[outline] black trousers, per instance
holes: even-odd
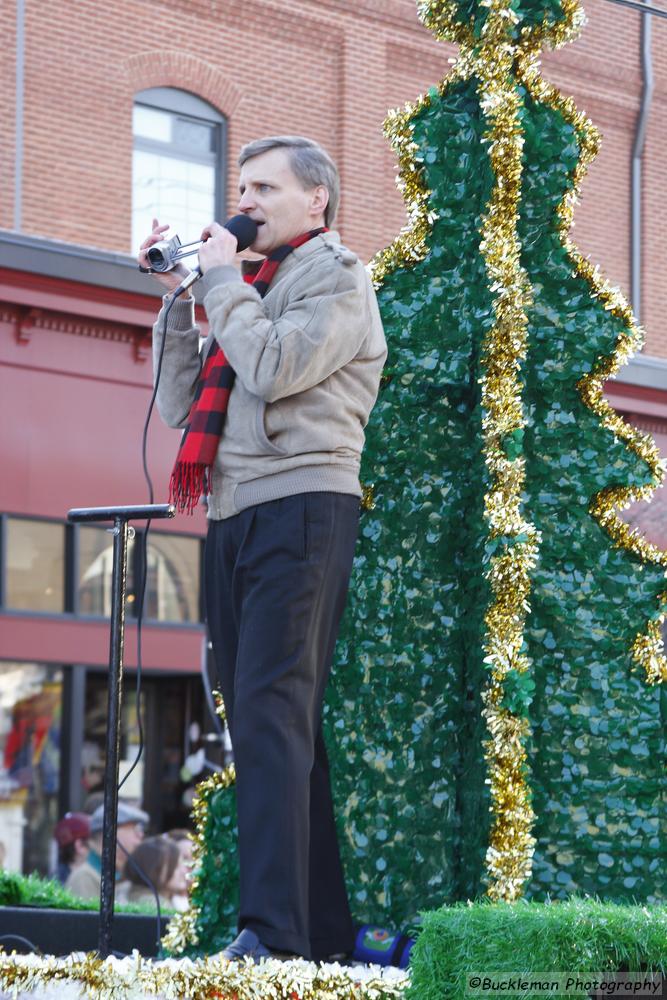
[[[321,710],[339,625],[345,603],[358,528],[359,499],[353,495],[317,492],[292,496],[248,508],[234,517],[210,523],[206,546],[205,571],[208,624],[229,723],[237,772],[240,881],[239,929],[250,927],[269,948],[315,958],[352,950],[354,935],[337,843],[327,757],[321,729]]]

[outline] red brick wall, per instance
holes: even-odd
[[[635,126],[641,97],[640,14],[603,0],[589,0],[585,7],[589,21],[578,41],[555,53],[549,53],[544,59],[544,75],[563,91],[573,96],[579,109],[586,112],[603,134],[601,150],[584,183],[581,202],[575,218],[574,237],[581,250],[598,263],[609,280],[630,296],[630,168]],[[667,357],[667,287],[661,277],[660,259],[667,219],[667,198],[665,152],[667,81],[667,22],[656,17],[653,21],[652,40],[655,86],[644,155],[643,200],[643,281],[641,320],[646,330],[646,353]]]
[[[14,5],[0,3],[0,36],[3,40],[3,55],[0,61],[0,120],[3,134],[0,143],[0,226],[11,229],[14,225],[15,139],[15,55],[16,47]]]
[[[117,250],[130,250],[131,110],[135,91],[152,86],[179,86],[206,98],[228,117],[230,160],[227,210],[234,210],[236,183],[235,153],[243,142],[267,132],[301,132],[320,140],[340,163],[344,198],[339,221],[346,240],[367,257],[390,241],[406,218],[393,181],[394,161],[380,130],[386,109],[412,99],[445,74],[454,48],[435,41],[417,19],[415,0],[120,0],[108,5],[92,0],[46,5],[39,0],[26,0],[26,108],[22,222],[24,232]],[[576,218],[575,236],[581,249],[598,261],[609,279],[629,293],[629,162],[640,91],[639,14],[603,0],[588,0],[589,23],[579,41],[545,58],[545,74],[589,113],[604,134],[602,152],[590,171]],[[647,331],[646,352],[667,357],[667,285],[661,274],[667,225],[667,168],[663,141],[667,130],[667,23],[656,18],[653,31],[656,89],[647,142],[644,181],[644,283],[642,319]],[[0,7],[3,48],[0,101],[4,135],[0,148],[0,227],[12,228],[14,215],[14,4]]]

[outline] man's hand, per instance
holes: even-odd
[[[170,228],[168,224],[161,225],[154,217],[152,233],[142,242],[137,259],[140,266],[147,268],[151,266],[146,251],[153,245],[161,241],[164,237],[165,232]],[[152,276],[170,292],[174,291],[188,274],[188,270],[182,263],[178,263],[174,268],[166,272],[153,272]]]
[[[214,221],[202,231],[201,238],[203,243],[198,252],[200,266],[203,273],[213,267],[233,264],[235,258],[238,251],[238,242],[236,237],[226,229]]]

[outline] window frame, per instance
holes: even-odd
[[[2,510],[0,514],[0,617],[7,615],[24,618],[36,617],[42,619],[69,619],[78,622],[109,622],[109,615],[81,614],[78,604],[78,589],[80,549],[80,531],[86,527],[104,528],[103,524],[89,525],[71,524],[58,518]],[[8,607],[7,602],[8,545],[7,540],[7,526],[10,518],[35,523],[47,523],[63,527],[63,611],[52,611]],[[167,620],[150,618],[144,613],[144,623],[152,628],[171,629],[201,630],[205,623],[204,616],[205,603],[203,590],[204,568],[204,551],[205,537],[185,532],[161,532],[151,528],[149,535],[149,545],[152,537],[175,537],[187,539],[197,543],[197,577],[199,585],[199,593],[195,608],[200,617],[189,621]],[[126,624],[136,623],[137,617],[132,607],[126,609]],[[140,562],[138,555],[139,545],[134,546],[135,573]],[[137,538],[146,530],[141,528],[136,531]]]
[[[167,112],[173,115],[193,121],[215,126],[216,148],[212,156],[194,153],[179,155],[177,146],[138,136],[132,132],[132,151],[134,156],[135,150],[156,153],[192,162],[209,164],[213,162],[215,179],[214,196],[214,220],[221,221],[225,216],[225,210],[227,182],[227,119],[207,101],[188,91],[170,87],[156,87],[142,90],[134,94],[133,107],[139,106]],[[132,184],[132,203],[134,209],[134,174]],[[186,234],[183,239],[189,239],[193,234]]]

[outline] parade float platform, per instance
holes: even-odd
[[[320,964],[303,961],[235,964],[216,958],[149,960],[136,951],[124,958],[101,959],[91,952],[60,956],[6,955],[0,956],[0,989],[3,997],[46,997],[126,1000],[141,997],[235,1000],[454,1000],[501,993],[483,982],[518,984],[510,992],[523,997],[611,995],[662,996],[667,979],[667,906],[613,904],[590,898],[558,902],[462,903],[425,914],[409,970],[356,965]]]

